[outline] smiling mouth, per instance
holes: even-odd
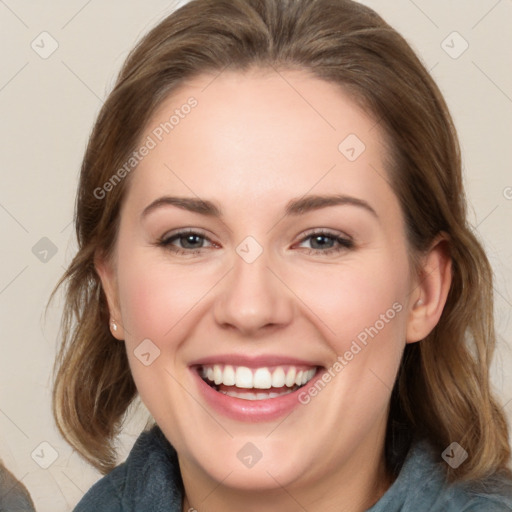
[[[253,401],[277,398],[294,392],[307,384],[317,373],[319,367],[302,367],[290,365],[283,366],[252,368],[240,366],[217,364],[203,365],[198,368],[198,372],[203,381],[216,391],[230,397]]]

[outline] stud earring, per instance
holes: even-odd
[[[117,324],[113,321],[111,323],[111,327],[114,332],[116,332],[118,328]]]
[[[417,299],[419,300],[415,303],[414,307],[418,307],[424,304],[423,300],[421,299]]]

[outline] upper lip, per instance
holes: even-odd
[[[250,368],[256,368],[278,366],[300,366],[313,367],[322,365],[316,361],[307,360],[280,355],[264,355],[250,356],[238,354],[220,354],[218,355],[204,357],[191,362],[189,366],[202,366],[218,364],[225,364],[235,366],[242,366]]]

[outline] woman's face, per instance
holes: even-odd
[[[303,488],[316,482],[326,486],[334,479],[356,480],[360,472],[381,459],[390,396],[406,341],[410,304],[415,299],[402,214],[384,168],[385,150],[379,126],[335,86],[300,72],[224,72],[216,77],[202,75],[171,95],[155,113],[141,140],[140,162],[133,174],[121,213],[121,221],[110,273],[102,273],[113,315],[121,326],[119,337],[125,340],[130,366],[141,398],[178,453],[183,474],[194,474],[240,489]]]

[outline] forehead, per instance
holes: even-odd
[[[155,112],[146,127],[141,143],[150,139],[153,147],[141,161],[133,175],[130,193],[142,206],[164,192],[208,198],[218,197],[223,201],[235,202],[242,197],[256,205],[278,204],[289,198],[311,193],[322,194],[336,192],[357,195],[369,200],[391,194],[383,163],[387,153],[378,123],[355,103],[339,86],[321,80],[301,71],[278,71],[271,69],[246,72],[225,71],[215,75],[200,75],[170,94]]]

